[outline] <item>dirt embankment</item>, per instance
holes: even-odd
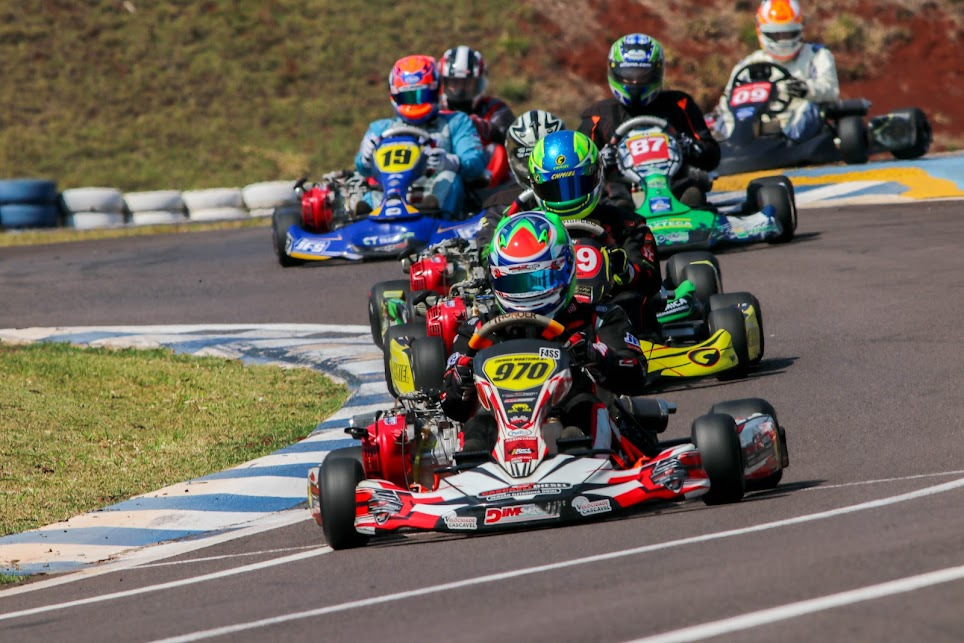
[[[806,40],[826,44],[835,55],[843,97],[864,97],[872,101],[872,115],[912,105],[924,109],[933,125],[935,140],[934,150],[964,148],[964,7],[960,1],[880,0],[839,0],[832,2],[806,3]],[[637,31],[657,37],[668,51],[667,85],[692,93],[705,109],[714,105],[733,65],[757,46],[753,18],[757,3],[753,0],[688,1],[668,3],[658,0],[589,0],[575,4],[562,0],[531,0],[546,21],[540,28],[539,41],[550,44],[547,54],[567,78],[577,81],[583,105],[608,94],[605,61],[609,45],[621,35]]]

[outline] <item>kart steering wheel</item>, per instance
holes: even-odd
[[[408,125],[398,125],[386,129],[379,136],[380,140],[396,136],[412,136],[418,140],[419,145],[432,147],[436,147],[436,143],[431,134],[424,129]]]
[[[593,221],[577,219],[570,220],[564,220],[563,224],[567,231],[573,231],[589,233],[593,237],[602,237],[606,231],[604,227]]]
[[[528,326],[544,330],[542,334],[544,339],[551,340],[565,332],[565,327],[560,323],[545,316],[533,313],[516,312],[514,313],[507,313],[494,318],[481,326],[469,340],[469,355],[474,356],[478,351],[488,347],[494,343],[487,338],[494,333],[513,326]]]
[[[634,130],[648,128],[657,128],[669,138],[667,153],[669,157],[661,171],[669,177],[675,176],[683,165],[685,153],[680,134],[674,126],[664,119],[647,115],[643,115],[628,119],[617,127],[606,147],[613,149],[617,155],[617,166],[622,175],[632,182],[637,183],[643,183],[643,178],[632,167],[625,165],[628,157],[623,156],[626,150],[620,150],[626,137]]]
[[[770,116],[774,116],[787,110],[793,99],[787,91],[785,86],[789,80],[793,80],[793,76],[786,68],[774,63],[762,61],[748,64],[740,68],[733,76],[733,80],[728,89],[727,95],[731,97],[734,89],[740,86],[756,82],[768,81],[775,87],[779,87],[781,91],[775,96],[771,94],[766,112]],[[778,75],[772,79],[774,72]]]

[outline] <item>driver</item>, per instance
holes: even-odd
[[[819,104],[839,100],[839,85],[834,58],[831,52],[820,44],[804,43],[802,37],[804,19],[797,0],[763,0],[756,13],[756,29],[761,49],[752,53],[739,62],[731,73],[717,110],[721,117],[716,121],[718,134],[723,138],[729,137],[733,127],[733,117],[728,108],[731,88],[737,71],[751,63],[770,63],[784,67],[793,78],[786,83],[786,90],[792,100],[787,109],[775,117],[787,137],[795,141],[807,140],[818,134],[822,126]]]
[[[480,52],[462,44],[445,51],[440,61],[441,81],[441,104],[444,109],[463,112],[469,115],[475,125],[483,146],[505,143],[507,130],[515,118],[511,109],[504,101],[496,97],[484,94],[487,84],[487,68]]]
[[[434,57],[413,55],[401,58],[393,66],[388,81],[391,102],[397,117],[393,119],[380,119],[370,124],[355,157],[355,166],[358,173],[365,177],[373,176],[373,155],[382,133],[389,128],[401,125],[417,126],[429,132],[435,141],[435,147],[427,149],[429,178],[425,184],[428,193],[422,204],[429,209],[439,208],[445,218],[457,218],[461,215],[465,192],[463,181],[476,179],[484,174],[486,162],[480,140],[472,121],[462,112],[439,112],[439,76]],[[367,206],[372,207],[373,203],[366,201]],[[370,192],[365,199],[372,198]]]
[[[676,177],[672,177],[672,189],[675,196],[688,205],[699,206],[705,204],[705,194],[712,185],[707,173],[716,168],[720,160],[720,147],[706,127],[704,116],[693,97],[683,91],[663,89],[665,58],[663,49],[659,42],[647,35],[635,33],[620,37],[610,48],[608,60],[608,78],[613,97],[596,102],[583,112],[579,131],[589,136],[603,152],[607,179],[607,199],[617,201],[629,208],[634,208],[629,190],[615,166],[615,150],[607,145],[620,124],[633,117],[647,115],[664,119],[678,132],[685,164]]]
[[[642,392],[646,381],[646,363],[625,312],[618,306],[600,304],[584,306],[574,301],[575,265],[571,240],[559,217],[551,213],[523,212],[503,219],[496,229],[488,256],[488,275],[497,304],[503,313],[534,313],[550,317],[567,329],[559,338],[579,368],[573,368],[572,390],[554,411],[568,427],[562,437],[578,437],[585,434],[592,438],[594,448],[610,448],[613,434],[607,408],[596,395],[595,382],[615,393],[633,395]],[[441,404],[445,413],[454,420],[463,422],[463,451],[480,451],[492,449],[495,439],[496,423],[490,412],[477,411],[477,398],[473,373],[473,358],[468,355],[468,340],[485,320],[474,318],[463,323],[456,338],[442,385]],[[524,337],[526,328],[508,328],[501,338]]]

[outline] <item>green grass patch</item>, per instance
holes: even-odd
[[[27,579],[28,577],[24,575],[16,575],[6,574],[0,573],[0,586],[5,585],[14,584],[18,583]]]
[[[241,361],[180,355],[166,349],[148,350],[83,349],[61,343],[24,345],[0,344],[0,459],[0,535],[19,532],[66,519],[171,484],[218,471],[275,451],[306,437],[319,421],[342,406],[348,391],[311,369],[242,365]]]
[[[183,223],[163,225],[132,226],[126,227],[79,230],[67,228],[9,231],[0,235],[0,247],[7,247],[62,243],[76,241],[168,234],[179,234],[212,230],[228,230],[259,227],[267,227],[271,225],[271,217],[258,217],[249,219],[230,221],[203,223]]]

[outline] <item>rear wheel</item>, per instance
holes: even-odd
[[[331,451],[325,458],[324,463],[328,463],[336,459],[351,459],[362,463],[362,446],[357,446],[345,447]]]
[[[387,331],[384,338],[383,359],[386,384],[391,395],[397,398],[401,394],[415,389],[415,383],[411,347],[414,340],[428,337],[424,321],[391,326]]]
[[[351,458],[343,457],[322,464],[319,485],[321,521],[324,533],[329,546],[336,550],[363,546],[369,538],[357,532],[354,526],[356,511],[356,486],[364,477],[361,463]]]
[[[441,391],[446,365],[447,356],[444,343],[441,338],[426,336],[413,341],[411,351],[413,376],[416,390],[421,391],[434,396]]]
[[[273,247],[279,262],[282,267],[288,267],[304,263],[304,261],[299,259],[294,258],[288,255],[286,245],[288,229],[293,225],[301,225],[301,218],[299,214],[295,212],[287,212],[278,210],[272,216],[272,239]]]
[[[732,306],[711,311],[707,321],[711,334],[715,333],[720,330],[727,330],[731,336],[732,344],[737,357],[737,365],[733,368],[725,371],[717,375],[717,379],[723,381],[742,378],[748,376],[750,365],[749,351],[744,316],[740,309]]]
[[[723,288],[722,283],[722,273],[718,259],[713,253],[704,251],[689,251],[675,254],[667,260],[665,268],[665,275],[669,288],[676,288],[684,280],[683,271],[686,266],[694,264],[699,265],[710,265],[716,273],[717,292],[721,292]]]
[[[771,416],[777,425],[780,442],[779,446],[784,468],[788,463],[787,447],[785,431],[779,424],[775,409],[767,400],[760,398],[744,398],[746,399],[732,400],[714,404],[709,412],[730,415],[736,420],[742,420],[758,413]],[[780,470],[765,478],[748,482],[753,490],[771,489],[777,486],[783,477],[783,467]]]
[[[761,305],[755,296],[748,292],[738,292],[734,293],[726,293],[715,295],[709,300],[710,311],[730,307],[738,307],[744,315],[745,327],[747,331],[747,339],[748,353],[751,365],[756,365],[761,362],[765,352],[765,332]],[[754,351],[752,347],[755,339],[758,346],[758,351]],[[751,330],[755,325],[757,329],[755,335],[751,335]]]
[[[386,303],[385,293],[401,291],[401,296],[407,300],[410,290],[409,280],[403,279],[375,283],[370,290],[368,300],[368,310],[371,334],[374,342],[381,349],[384,345],[383,338],[388,329],[383,326],[383,316],[387,314],[385,311]]]
[[[745,481],[743,468],[742,450],[734,419],[728,414],[709,414],[696,418],[692,426],[692,439],[700,453],[704,469],[710,481],[710,490],[703,498],[704,502],[709,505],[740,502],[745,492]]]
[[[712,266],[705,263],[698,263],[685,266],[682,273],[683,279],[692,282],[695,288],[695,295],[700,301],[705,302],[712,296],[719,293],[719,282],[716,270]]]
[[[868,162],[868,152],[869,144],[867,127],[862,116],[851,115],[840,118],[837,125],[837,134],[840,140],[840,152],[844,161],[849,164],[862,164]]]

